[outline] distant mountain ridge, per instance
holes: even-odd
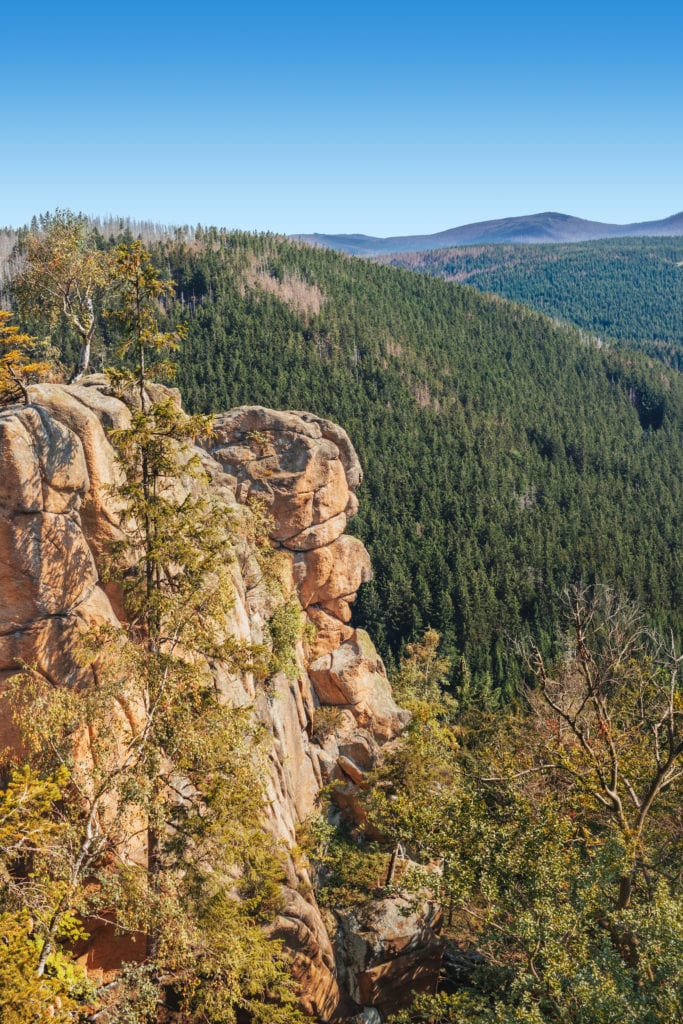
[[[300,234],[293,237],[306,243],[343,251],[350,254],[369,256],[394,252],[410,252],[464,245],[505,243],[512,244],[575,242],[617,237],[666,236],[683,236],[683,211],[661,220],[620,225],[587,220],[556,212],[546,212],[530,215],[478,222],[427,235],[397,236],[382,238],[358,234]]]

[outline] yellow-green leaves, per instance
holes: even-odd
[[[79,338],[80,352],[75,376],[87,372],[97,324],[97,308],[108,279],[109,256],[97,246],[96,239],[85,218],[66,211],[57,210],[54,215],[41,218],[41,230],[28,232],[21,241],[20,248],[23,266],[11,285],[22,318],[52,331],[62,319]]]
[[[68,1024],[79,1020],[78,1002],[89,992],[83,972],[69,957],[57,954],[52,958],[49,971],[39,978],[36,973],[40,944],[31,915],[25,910],[0,910],[0,1020],[5,1024]]]
[[[438,885],[455,962],[469,949],[477,955],[457,978],[457,994],[420,997],[408,1013],[396,1016],[396,1024],[613,1024],[668,1024],[681,1018],[683,1003],[683,902],[681,898],[680,807],[683,750],[677,676],[680,657],[644,629],[636,613],[607,590],[574,593],[570,606],[571,632],[564,657],[550,667],[534,647],[527,664],[536,676],[525,708],[479,717],[479,727],[462,730],[428,711],[434,700],[414,703],[416,713],[403,737],[374,772],[366,802],[371,824],[394,842],[400,841],[414,859],[439,863]],[[435,643],[422,642],[409,649],[398,678],[425,693],[436,650]]]
[[[162,354],[177,351],[186,329],[180,325],[172,331],[160,331],[159,320],[165,299],[173,295],[173,282],[161,279],[142,241],[135,241],[117,246],[112,253],[112,280],[108,315],[118,327],[121,333],[118,349],[119,358],[123,359],[130,353],[134,360],[142,408],[147,405],[144,386],[150,372],[162,377],[172,375],[174,371],[173,364],[161,359]]]
[[[0,406],[23,400],[28,403],[27,385],[46,376],[51,370],[50,363],[41,358],[36,343],[36,339],[23,332],[15,325],[10,323],[12,317],[10,313],[0,309]]]
[[[450,659],[439,652],[440,636],[435,629],[427,629],[422,638],[406,645],[406,655],[402,658],[398,671],[392,680],[393,691],[398,702],[419,716],[424,717],[435,716],[442,717],[453,714],[458,705],[446,689],[451,664]]]
[[[58,809],[68,786],[68,772],[62,767],[44,776],[25,764],[11,772],[5,787],[0,793],[0,1020],[9,1024],[24,1024],[51,1019],[63,1022],[75,1020],[76,1000],[87,993],[84,974],[64,946],[84,938],[83,926],[74,907],[65,905],[41,974],[39,968],[56,908],[61,905],[68,887],[62,874],[62,860],[73,837],[70,823]]]

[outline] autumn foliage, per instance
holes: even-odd
[[[48,362],[40,358],[35,346],[35,339],[23,332],[15,325],[11,323],[12,314],[4,310],[0,310],[0,406],[23,400],[28,402],[27,384],[48,374],[51,368]]]

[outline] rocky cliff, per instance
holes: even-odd
[[[350,440],[341,428],[312,414],[242,407],[216,417],[213,439],[200,453],[211,486],[229,506],[243,506],[259,498],[271,515],[271,542],[282,552],[281,573],[288,598],[298,600],[313,628],[296,647],[296,673],[279,673],[265,691],[248,672],[237,675],[218,663],[215,669],[217,683],[229,701],[252,705],[272,736],[269,752],[269,828],[288,850],[294,847],[298,827],[318,809],[321,787],[334,779],[337,804],[346,814],[358,814],[357,790],[386,743],[399,735],[406,716],[394,703],[384,667],[368,635],[351,624],[351,604],[372,570],[363,543],[344,532],[349,518],[355,514],[362,470]],[[119,530],[111,487],[118,473],[106,431],[129,423],[129,408],[111,393],[104,378],[92,376],[75,385],[37,384],[30,389],[31,404],[4,408],[0,418],[0,687],[23,661],[32,664],[55,685],[77,686],[88,681],[76,655],[79,635],[94,624],[118,621],[121,611],[116,592],[101,586],[97,562]],[[374,914],[323,919],[305,863],[290,855],[282,908],[275,930],[291,949],[304,1007],[318,1021],[360,1012],[362,1003],[383,1007],[392,1003],[396,981],[409,988],[412,961],[426,946],[432,955],[438,948],[438,924],[433,905],[403,916],[383,900]],[[235,598],[231,626],[238,640],[262,643],[273,603],[246,531],[231,563]],[[132,953],[106,927],[94,938],[84,958],[90,971],[108,972]],[[321,737],[315,728],[317,708],[335,706],[334,726]],[[12,748],[18,741],[7,718],[0,720],[0,746]]]

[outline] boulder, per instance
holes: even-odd
[[[0,412],[0,454],[2,468],[0,491],[0,633],[8,634],[49,616],[68,616],[92,591],[97,581],[97,572],[91,550],[83,534],[79,512],[89,481],[82,446],[78,436],[38,406],[8,407]]]
[[[255,497],[265,502],[274,521],[273,539],[296,548],[295,537],[302,534],[301,551],[340,535],[345,527],[343,516],[349,503],[349,487],[338,446],[324,436],[318,422],[307,423],[295,413],[279,413],[259,407],[243,407],[215,417],[214,437],[209,446],[210,453],[235,480],[237,499],[244,503]],[[335,523],[317,532],[310,529],[334,519]]]
[[[375,1007],[385,1016],[409,1004],[412,992],[434,992],[437,986],[443,953],[443,944],[440,936],[442,917],[440,909],[434,901],[417,897],[393,896],[367,902],[343,913],[337,912],[339,927],[337,935],[338,957],[343,965],[347,989],[354,1000],[363,1007]]]
[[[349,758],[340,754],[337,762],[342,772],[354,783],[360,787],[363,783],[365,778],[365,774],[361,768],[353,761]]]
[[[87,486],[88,477],[82,445],[78,436],[35,405],[13,407],[0,411],[0,461],[3,470],[0,480],[0,507],[9,512],[50,512],[58,514],[79,510],[81,497]]]
[[[362,769],[367,770],[373,766],[377,759],[380,747],[369,730],[356,728],[349,735],[338,737],[338,747],[340,755],[352,761]]]
[[[352,626],[344,623],[325,609],[317,605],[309,605],[305,611],[314,628],[314,635],[310,643],[310,652],[311,660],[314,660],[337,649],[346,641],[352,638],[355,632]]]
[[[360,586],[372,578],[371,562],[367,551],[359,539],[345,534],[325,547],[297,554],[294,559],[295,571],[302,606],[306,608],[312,604],[320,605],[337,618],[335,602],[342,597],[347,603],[354,600]]]
[[[395,704],[384,666],[368,634],[362,630],[356,630],[352,638],[346,641],[336,650],[315,660],[308,669],[316,693],[321,704],[347,707],[353,714],[359,726],[368,730],[375,739],[385,741],[398,735],[406,721],[406,717]]]
[[[340,994],[337,980],[334,952],[320,912],[317,907],[308,903],[300,893],[293,889],[286,889],[284,904],[271,932],[273,937],[282,939],[290,952],[293,971],[300,986],[302,1009],[320,1021],[328,1021],[339,1004]]]
[[[305,411],[294,414],[301,418],[305,423],[317,425],[320,429],[321,435],[335,444],[339,452],[339,456],[344,469],[349,488],[354,492],[362,484],[363,475],[360,461],[347,433],[343,428],[329,420],[321,418],[310,412]]]
[[[294,536],[283,541],[283,546],[293,551],[306,551],[322,547],[330,544],[344,533],[348,519],[346,512],[342,511],[324,522],[310,526]]]
[[[81,513],[84,532],[95,557],[99,558],[106,550],[110,542],[119,538],[117,506],[111,490],[120,480],[112,448],[107,437],[107,430],[126,428],[130,423],[130,411],[121,401],[103,391],[101,387],[80,383],[71,386],[43,384],[31,386],[30,394],[37,407],[50,414],[49,419],[67,429],[78,438],[87,469],[87,485],[84,491]],[[94,378],[83,378],[86,382]]]

